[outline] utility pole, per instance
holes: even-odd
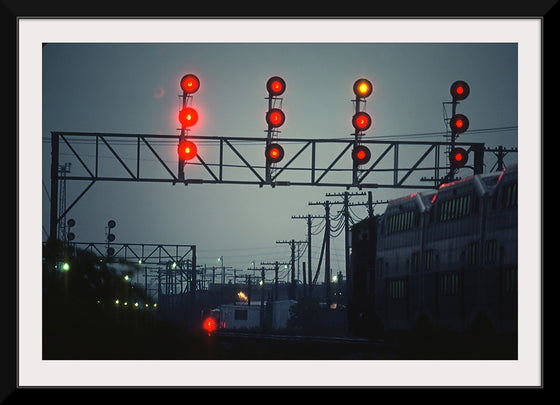
[[[330,204],[328,200],[324,202],[309,202],[308,205],[320,205],[324,206],[325,210],[325,222],[326,220],[325,228],[324,245],[326,253],[325,256],[325,275],[324,279],[325,287],[325,297],[327,305],[330,309],[331,296],[330,291],[330,233]]]
[[[274,266],[275,275],[275,279],[274,286],[275,284],[274,291],[274,300],[278,301],[278,274],[279,266],[282,265],[287,265],[290,263],[281,263],[277,261],[273,262],[261,262],[262,266],[266,265],[270,265]],[[263,267],[263,270],[272,270],[270,269],[264,269]],[[263,274],[263,281],[264,279],[264,272]]]
[[[321,216],[313,216],[309,214],[306,216],[292,216],[291,219],[306,219],[307,221],[308,237],[307,242],[308,256],[308,260],[307,265],[309,270],[308,287],[308,292],[310,296],[311,294],[312,285],[311,278],[311,271],[312,267],[311,256],[311,241],[312,233],[311,231],[312,219],[320,218],[321,219],[325,217]],[[305,285],[305,271],[304,273],[304,287]]]
[[[278,273],[276,263],[278,262],[274,262],[275,268],[265,268],[263,265],[260,270],[261,272],[261,280],[260,285],[261,283],[260,304],[260,324],[261,330],[264,330],[264,320],[265,316],[264,307],[264,301],[265,279],[265,271],[269,271],[274,270],[276,274],[276,283],[277,281],[277,275]],[[249,292],[248,297],[248,305],[250,305],[251,296],[250,292],[251,288],[251,276],[248,276],[248,288]],[[253,261],[253,268],[249,268],[247,270],[256,271],[255,265]]]
[[[351,196],[365,196],[365,192],[355,193],[343,192],[345,193],[327,193],[326,197],[342,197],[344,201],[334,202],[330,204],[343,204],[343,210],[345,233],[345,277],[347,288],[347,296],[351,293],[350,289],[353,282],[353,277],[351,265],[350,248],[350,219],[349,206],[368,206],[368,214],[371,218],[373,215],[373,208],[374,204],[387,203],[387,201],[376,200],[375,203],[372,199],[372,193],[368,192],[368,202],[362,202],[350,203],[349,200]]]
[[[290,241],[276,241],[277,244],[291,244],[291,285],[289,291],[289,299],[296,300],[296,289],[295,266],[295,247],[296,243],[298,244],[307,243],[307,241],[296,241],[293,239]]]

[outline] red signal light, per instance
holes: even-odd
[[[271,96],[277,97],[284,93],[284,92],[286,88],[286,84],[284,80],[280,77],[278,76],[272,76],[267,82],[266,87],[269,94]]]
[[[463,100],[467,98],[470,92],[470,89],[468,84],[464,81],[455,81],[451,86],[450,91],[451,95],[455,101],[458,100]]]
[[[180,82],[180,86],[182,90],[186,93],[190,94],[194,93],[198,90],[200,86],[200,82],[198,78],[198,77],[193,74],[188,74],[184,76],[183,76]]]
[[[197,148],[196,146],[193,142],[185,140],[181,142],[180,142],[178,146],[178,154],[180,158],[186,161],[189,160],[193,159],[197,154]]]
[[[213,332],[217,329],[217,325],[215,319],[212,317],[207,317],[203,322],[203,328],[207,331],[209,336]]]
[[[372,83],[368,80],[364,78],[361,78],[356,81],[353,86],[353,90],[355,95],[359,98],[365,98],[369,97],[372,93],[373,91],[373,87]]]
[[[266,115],[266,121],[269,126],[274,128],[279,127],[284,124],[285,119],[285,115],[282,110],[281,110],[277,108],[272,108],[274,109],[269,110]]]
[[[277,163],[281,161],[283,159],[284,155],[284,151],[282,147],[278,144],[274,143],[270,143],[267,147],[265,151],[265,156],[268,162],[271,163]]]
[[[358,131],[365,131],[371,126],[372,122],[370,115],[367,113],[362,111],[355,114],[352,118],[352,124],[354,128]]]
[[[450,163],[452,168],[459,168],[463,167],[466,163],[468,159],[468,153],[465,149],[458,147],[453,149],[450,153],[449,157]]]
[[[191,126],[195,125],[198,120],[198,114],[196,110],[194,108],[190,107],[185,107],[179,111],[179,115],[178,117],[181,124],[183,128],[191,127]]]
[[[361,165],[365,164],[370,161],[371,155],[370,149],[363,145],[359,145],[354,148],[352,152],[352,158],[356,165]]]
[[[465,115],[461,114],[457,114],[452,117],[450,121],[450,125],[452,132],[457,134],[465,132],[468,129],[469,125],[469,121],[467,117]]]

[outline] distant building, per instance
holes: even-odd
[[[227,329],[245,329],[260,328],[260,305],[239,305],[225,304],[220,306],[220,328]]]
[[[220,306],[220,328],[227,329],[252,329],[261,327],[260,321],[261,317],[261,308],[260,304],[254,305],[242,305],[224,304]],[[296,300],[281,300],[279,301],[271,301],[266,304],[272,306],[266,310],[271,315],[270,325],[273,330],[286,329],[290,315],[289,309],[292,305],[296,304]]]

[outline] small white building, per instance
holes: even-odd
[[[245,329],[260,328],[260,313],[261,309],[260,304],[254,305],[243,305],[225,304],[220,306],[220,328],[225,329]],[[282,300],[280,301],[271,301],[271,316],[272,314],[271,325],[273,330],[286,329],[290,317],[289,308],[298,302],[294,300]]]
[[[220,316],[220,328],[227,329],[248,329],[260,327],[260,305],[235,305],[231,304],[229,305],[221,305]]]

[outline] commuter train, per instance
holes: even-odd
[[[366,219],[354,225],[352,232],[352,271],[350,283],[349,326],[356,333],[373,335],[389,331],[448,330],[461,333],[486,332],[497,334],[517,334],[517,307],[518,303],[517,284],[518,258],[517,165],[512,165],[501,172],[476,175],[441,185],[439,189],[412,194],[389,202],[384,214]]]

